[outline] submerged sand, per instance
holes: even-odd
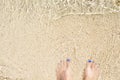
[[[64,1],[62,2],[57,1],[54,3],[45,1],[34,0],[36,1],[28,0],[17,1],[15,0],[1,0],[0,7],[0,80],[56,80],[56,76],[55,71],[57,63],[61,60],[66,60],[66,58],[70,58],[72,60],[71,62],[72,70],[74,74],[73,75],[74,80],[82,80],[83,69],[84,69],[87,59],[91,58],[100,65],[101,73],[99,80],[120,80],[120,75],[119,77],[120,71],[120,12],[119,3],[115,6],[108,5],[107,9],[104,5],[101,9],[96,10],[89,8],[84,7],[79,10],[77,4],[71,1],[71,4],[69,2],[69,6],[72,5],[72,7],[63,6]],[[113,4],[117,4],[114,1]],[[60,7],[61,4],[63,7]],[[103,1],[105,0],[100,0]]]

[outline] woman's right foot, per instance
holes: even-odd
[[[99,74],[99,68],[98,67],[93,61],[89,60],[88,60],[85,70],[84,75],[84,79],[82,80],[98,80]]]

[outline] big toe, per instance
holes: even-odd
[[[70,59],[66,59],[66,67],[69,68],[70,64],[71,59],[70,61]]]
[[[86,68],[87,67],[88,68],[92,68],[93,62],[92,60],[88,60]]]

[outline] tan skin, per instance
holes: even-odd
[[[71,71],[70,65],[70,61],[60,61],[60,64],[59,62],[56,70],[57,80],[72,80]],[[97,63],[91,62],[87,62],[86,65],[85,72],[84,70],[84,74],[83,78],[84,76],[83,80],[98,80],[99,74],[99,69],[97,65],[95,64]]]

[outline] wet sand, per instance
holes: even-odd
[[[70,58],[72,60],[71,64],[74,75],[74,80],[82,80],[82,76],[86,61],[91,58],[100,65],[101,73],[99,80],[120,80],[119,74],[120,74],[120,37],[120,16],[119,7],[116,7],[111,13],[110,9],[113,9],[112,7],[106,11],[103,7],[101,11],[94,11],[90,12],[85,10],[82,12],[79,10],[71,11],[71,8],[61,7],[56,6],[58,2],[54,6],[50,6],[44,1],[39,1],[35,0],[35,1],[30,0],[16,1],[15,0],[7,1],[1,0],[0,11],[0,80],[52,80],[56,80],[55,70],[57,63],[61,60],[66,60],[66,58]],[[73,5],[71,1],[71,3],[72,7],[77,7]],[[103,10],[105,10],[104,12],[103,14]],[[40,5],[38,4],[43,3]]]

